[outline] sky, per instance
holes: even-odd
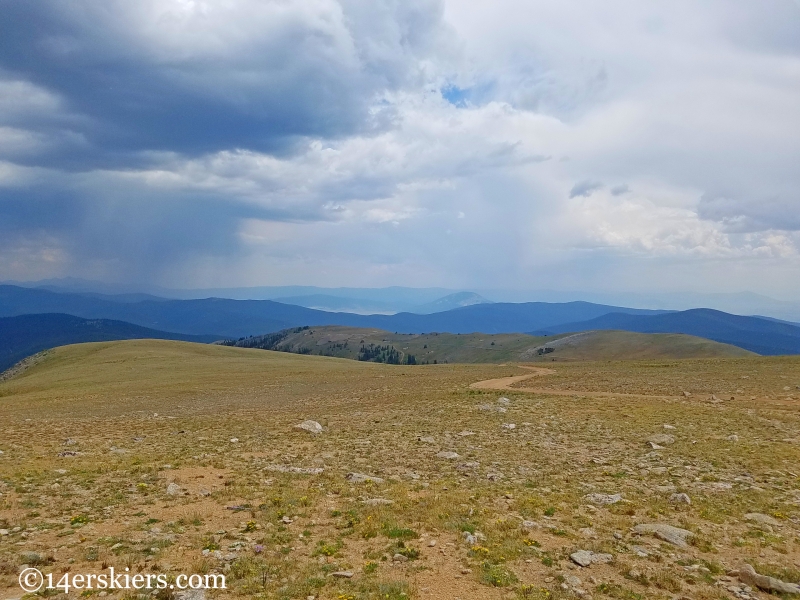
[[[631,1],[449,0],[139,0],[3,0],[0,24],[0,280],[32,280],[66,276],[113,282],[139,282],[176,288],[287,285],[585,290],[599,292],[756,292],[788,300],[800,297],[800,0]]]

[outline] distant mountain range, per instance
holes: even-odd
[[[800,354],[800,326],[771,319],[734,315],[710,309],[693,309],[685,311],[647,316],[616,313],[610,313],[590,320],[568,323],[537,330],[538,333],[560,333],[593,330],[619,330],[643,333],[683,333],[737,346],[763,355]]]
[[[518,333],[556,326],[562,323],[588,320],[613,312],[636,314],[661,314],[665,311],[652,311],[579,302],[557,304],[545,303],[491,303],[477,304],[425,315],[409,313],[389,315],[361,315],[343,312],[328,312],[266,300],[234,300],[215,298],[192,300],[143,300],[138,302],[116,301],[113,296],[99,296],[95,294],[70,294],[6,285],[0,287],[0,317],[37,313],[64,313],[86,318],[99,318],[119,320],[155,329],[193,335],[204,335],[210,332],[233,338],[267,333],[304,325],[343,325],[355,327],[371,327],[403,333],[438,332],[463,333],[479,332],[490,333]]]
[[[0,318],[0,373],[24,358],[46,349],[69,344],[88,342],[109,341],[132,339],[159,339],[189,341],[206,343],[219,339],[219,336],[199,336],[175,334],[142,327],[124,322],[102,319],[89,320],[65,314],[36,314],[4,318]]]
[[[308,325],[312,326],[335,325],[377,329],[404,334],[440,332],[459,334],[478,332],[489,334],[529,332],[547,334],[596,330],[618,330],[645,333],[682,333],[733,345],[761,354],[800,354],[800,325],[752,316],[737,316],[708,309],[697,309],[679,312],[637,309],[583,302],[551,303],[479,303],[426,314],[403,313],[393,314],[360,314],[324,311],[268,300],[237,300],[217,298],[174,300],[132,294],[62,293],[41,289],[2,285],[0,289],[0,317],[48,313],[60,313],[91,320],[106,319],[153,330],[162,335],[143,334],[133,337],[202,336],[206,339],[223,337],[234,339]],[[467,302],[482,302],[480,295],[455,294],[428,305],[430,310]],[[0,350],[5,346],[4,334],[0,331]]]

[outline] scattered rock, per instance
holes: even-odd
[[[475,435],[476,434],[472,431],[466,430],[462,431],[458,434],[458,435],[463,437]]]
[[[676,429],[675,426],[667,424],[664,424],[663,427],[666,430],[672,430]]]
[[[428,542],[428,547],[435,547],[437,542],[437,540],[433,539]]]
[[[461,470],[472,470],[477,469],[480,465],[480,463],[473,461],[469,461],[467,462],[461,463],[456,466],[456,469]]]
[[[239,439],[235,437],[233,438],[231,438],[230,441],[232,443],[238,443],[239,441]]]
[[[687,398],[691,396],[691,393],[686,391],[683,391],[683,396]]]
[[[611,562],[613,558],[612,554],[596,553],[586,550],[578,550],[570,555],[570,559],[576,564],[583,567],[587,567],[594,563],[598,563],[603,564]]]
[[[783,594],[800,594],[800,585],[785,582],[775,578],[759,574],[755,570],[750,564],[745,563],[738,571],[738,576],[739,580],[745,583],[769,592],[775,592]]]
[[[757,523],[762,525],[779,526],[782,524],[779,521],[772,517],[768,515],[760,513],[748,513],[743,516],[746,521]]]
[[[506,397],[500,397],[497,402],[501,404],[507,405],[510,404],[511,400]]]
[[[76,451],[69,450],[65,450],[58,453],[59,458],[60,457],[74,457],[79,455],[80,453]]]
[[[171,496],[175,496],[179,494],[180,494],[181,490],[180,486],[174,482],[170,482],[166,489],[166,493]]]
[[[417,439],[419,442],[431,444],[435,444],[435,438],[431,436],[418,436]]]
[[[394,501],[389,499],[383,498],[371,498],[363,501],[363,503],[370,506],[389,505],[394,504]]]
[[[176,600],[206,600],[206,590],[202,588],[191,588],[176,592],[175,596]]]
[[[350,472],[345,475],[345,479],[353,483],[363,483],[367,482],[378,483],[383,483],[384,479],[377,477],[355,472]]]
[[[654,450],[659,450],[664,449],[664,446],[662,446],[651,441],[648,441],[647,444]]]
[[[609,505],[614,504],[621,501],[623,498],[621,494],[615,494],[611,495],[598,493],[592,493],[585,496],[584,495],[584,499],[594,504],[605,505]]]
[[[733,434],[731,435],[730,435],[726,438],[728,441],[737,442],[739,441],[739,439],[738,435],[734,434]]]
[[[322,433],[323,429],[322,425],[316,421],[310,420],[306,420],[301,423],[294,426],[294,429],[299,430],[306,431],[314,435]]]
[[[309,468],[298,467],[287,465],[268,465],[262,470],[273,472],[317,475],[324,472],[324,468],[319,467]]]
[[[663,434],[655,434],[649,437],[647,441],[653,444],[664,446],[670,445],[675,442],[675,438],[671,435],[661,433]]]
[[[9,530],[7,529],[0,529],[0,536],[6,536],[10,534]]]
[[[351,571],[337,571],[330,574],[331,577],[340,578],[344,578],[348,579],[353,577],[354,573]]]
[[[685,493],[673,493],[670,497],[670,502],[674,503],[678,503],[691,504],[691,500],[689,496]]]
[[[459,458],[459,456],[456,452],[450,451],[441,451],[436,454],[437,459],[438,458],[446,459],[450,460]]]
[[[523,529],[530,530],[539,528],[540,526],[537,522],[528,520],[523,520],[521,526]]]
[[[516,429],[516,424],[512,423],[504,423],[503,425],[502,423],[502,428],[509,430],[513,430]]]
[[[491,472],[487,473],[487,479],[490,481],[498,481],[504,478],[504,474],[500,472]]]
[[[688,547],[687,540],[695,534],[690,531],[665,524],[654,523],[652,524],[644,524],[636,525],[633,529],[636,534],[651,534],[662,540],[682,548]]]
[[[641,546],[635,545],[631,548],[634,554],[641,558],[645,558],[645,557],[649,556],[649,551]]]
[[[285,515],[281,518],[281,522],[284,524],[289,524],[293,523],[293,519]]]
[[[409,560],[408,557],[402,554],[396,553],[391,559],[395,562],[406,562]]]

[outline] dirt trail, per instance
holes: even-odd
[[[469,386],[473,389],[479,389],[505,391],[510,390],[519,392],[563,396],[573,396],[619,398],[663,398],[676,399],[678,396],[636,394],[609,392],[600,392],[577,390],[567,390],[546,388],[512,387],[519,383],[534,377],[544,376],[555,373],[555,369],[525,366],[519,367],[534,372],[529,374],[492,379],[475,382]]]

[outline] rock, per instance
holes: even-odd
[[[166,493],[171,496],[175,496],[179,494],[180,494],[181,490],[180,486],[177,484],[173,482],[172,482],[167,486],[166,491]]]
[[[575,552],[570,555],[570,559],[575,563],[583,567],[587,567],[591,565],[592,561],[592,552],[585,550],[580,550]]]
[[[308,468],[298,467],[287,465],[268,465],[262,470],[273,472],[317,475],[323,473],[324,469],[320,467]]]
[[[372,499],[367,499],[363,501],[365,505],[373,506],[386,505],[390,505],[394,504],[394,501],[389,499],[383,498],[370,498]]]
[[[404,555],[397,553],[391,558],[395,562],[408,562],[408,557]]]
[[[239,439],[235,437],[233,438],[231,438],[230,441],[232,443],[238,443],[239,441]]]
[[[683,396],[687,398],[691,396],[691,393],[686,391],[683,391]]]
[[[691,500],[689,496],[685,493],[673,493],[670,497],[670,502],[675,503],[680,503],[691,504]]]
[[[472,431],[466,430],[462,431],[458,434],[458,435],[463,437],[475,435],[476,434]]]
[[[428,547],[435,547],[437,542],[437,540],[433,539],[428,542]]]
[[[666,430],[672,430],[676,429],[675,426],[667,424],[664,424],[663,427]]]
[[[739,441],[739,439],[738,435],[734,434],[733,434],[731,435],[730,435],[726,438],[728,441],[737,442]]]
[[[516,429],[516,424],[512,423],[504,423],[503,425],[502,423],[502,428],[509,430],[513,430]]]
[[[659,445],[651,441],[648,441],[647,444],[654,450],[659,450],[664,449],[664,446]]]
[[[459,470],[472,470],[477,469],[480,465],[480,463],[473,461],[469,461],[467,462],[461,463],[455,467]]]
[[[175,592],[175,600],[206,600],[206,590],[202,588],[192,588]]]
[[[649,551],[641,546],[635,545],[631,548],[634,554],[641,558],[645,558],[645,557],[649,556]]]
[[[477,545],[478,541],[478,537],[473,534],[467,531],[463,531],[462,534],[466,543],[471,546]]]
[[[505,397],[500,397],[497,402],[501,404],[507,405],[511,403],[510,399],[509,399]]]
[[[570,586],[574,588],[579,588],[582,584],[582,583],[581,579],[576,576],[572,575],[570,575],[565,578],[565,582]]]
[[[9,530],[7,529],[0,529],[0,536],[6,536],[10,534]]]
[[[682,548],[688,547],[687,540],[694,535],[692,532],[666,524],[655,523],[653,524],[644,524],[636,525],[633,529],[636,534],[650,534],[662,540]]]
[[[348,579],[353,577],[354,573],[350,571],[337,571],[330,574],[331,577],[340,578],[346,578]]]
[[[297,430],[305,431],[313,435],[317,435],[322,433],[323,429],[322,425],[316,421],[310,420],[306,420],[301,423],[294,426],[294,429]]]
[[[575,563],[583,567],[587,567],[594,563],[598,563],[603,564],[611,562],[613,559],[613,555],[601,553],[596,553],[586,550],[578,550],[570,555],[570,559]]]
[[[456,452],[448,451],[441,451],[436,454],[437,459],[438,458],[446,459],[450,460],[459,458],[459,456]]]
[[[289,524],[293,523],[293,519],[285,515],[281,518],[281,522],[284,524]]]
[[[488,472],[487,475],[487,479],[490,481],[498,481],[504,478],[504,474],[500,472],[496,472],[492,471],[494,472]]]
[[[436,443],[434,437],[430,436],[419,436],[418,435],[417,440],[423,443],[434,444]]]
[[[368,482],[377,483],[383,483],[384,479],[374,476],[367,475],[362,473],[350,472],[345,475],[345,479],[353,483],[364,483]]]
[[[662,434],[655,434],[649,437],[647,441],[653,444],[664,446],[670,445],[674,443],[675,439],[672,435],[666,434],[660,433]]]
[[[800,594],[800,585],[785,582],[775,578],[759,574],[755,570],[750,564],[745,563],[739,570],[738,577],[742,582],[769,592],[776,592],[782,594]]]
[[[611,495],[598,493],[592,493],[585,496],[584,495],[584,499],[594,504],[605,505],[610,505],[619,502],[623,499],[621,494],[615,494]]]
[[[540,525],[536,522],[528,520],[523,520],[521,526],[523,529],[528,530],[536,529],[540,527]]]
[[[762,525],[779,526],[782,524],[779,521],[772,517],[768,515],[760,513],[748,513],[743,516],[746,521],[757,523]]]

